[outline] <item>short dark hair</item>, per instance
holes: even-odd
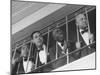
[[[33,39],[33,35],[36,33],[40,33],[41,35],[40,31],[34,31],[31,35],[31,39]]]

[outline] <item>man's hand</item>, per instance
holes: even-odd
[[[89,38],[91,44],[94,40],[94,36],[91,32],[89,35]]]
[[[77,49],[81,48],[81,43],[80,42],[76,42],[76,47]]]
[[[31,71],[35,69],[35,64],[33,62],[32,66]]]
[[[13,65],[17,62],[16,61],[15,59],[12,59],[12,63]]]

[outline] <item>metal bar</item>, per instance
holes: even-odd
[[[57,40],[56,43],[56,59],[58,59],[58,51]],[[57,22],[56,28],[59,27]]]
[[[78,25],[76,25],[77,35],[77,42],[79,42],[79,30]]]
[[[37,67],[38,57],[39,53],[37,51],[36,58],[35,65],[35,69],[37,69]]]
[[[18,63],[17,75],[19,74],[19,71],[20,63]]]
[[[88,27],[88,35],[89,33],[88,37],[88,39],[91,33],[90,30],[90,26],[88,16],[87,9],[85,8],[86,20]],[[89,44],[93,42],[89,39],[90,41],[90,43]]]
[[[68,18],[67,20],[68,17],[66,15],[66,43],[68,43],[68,21],[67,23]],[[67,57],[67,65],[69,62],[69,57],[68,52],[69,54],[68,46],[67,49],[66,53]]]
[[[58,59],[58,50],[57,41],[56,44],[56,59]]]
[[[28,63],[29,65],[29,60],[31,52],[32,41],[30,44],[30,48],[28,56],[27,64],[26,71],[27,73]]]
[[[47,48],[46,59],[46,64],[47,62],[47,56],[50,54],[48,53],[49,47],[49,28],[48,26],[48,31],[47,42]]]

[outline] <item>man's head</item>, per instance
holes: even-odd
[[[84,14],[80,14],[78,15],[77,15],[75,19],[76,19],[76,25],[78,25],[80,29],[82,29],[86,27],[87,27],[87,23],[86,16]]]
[[[27,45],[23,45],[21,49],[21,56],[26,57],[28,56],[28,50]]]
[[[64,34],[62,30],[58,28],[55,28],[57,29],[53,30],[52,34],[55,40],[59,42],[60,42],[64,41]]]
[[[33,32],[31,36],[33,40],[32,39],[33,42],[37,47],[42,46],[43,42],[43,38],[40,32],[38,31],[34,31],[36,32]]]

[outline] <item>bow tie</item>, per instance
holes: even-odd
[[[83,34],[86,32],[88,32],[88,28],[86,28],[82,31],[80,32]]]
[[[62,41],[61,46],[64,46],[64,42],[63,43]]]
[[[27,61],[28,58],[27,57],[23,57],[24,61]]]
[[[41,49],[37,50],[37,52],[43,51],[43,48],[39,48]]]

